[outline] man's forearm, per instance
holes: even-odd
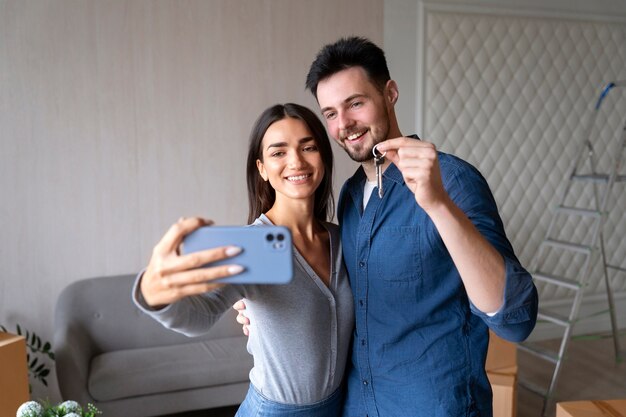
[[[486,313],[491,313],[499,310],[503,302],[505,282],[505,265],[502,256],[478,230],[458,206],[448,198],[445,202],[429,210],[428,214],[434,223],[460,274],[469,298],[478,309]]]

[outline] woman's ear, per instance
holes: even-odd
[[[397,101],[399,96],[399,92],[397,84],[394,80],[388,80],[385,87],[385,97],[388,102],[392,105],[394,105]]]
[[[262,177],[264,181],[268,181],[268,179],[267,174],[262,161],[258,159],[257,158],[256,164],[259,171],[260,176]]]

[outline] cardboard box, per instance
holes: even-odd
[[[556,407],[556,417],[626,417],[626,399],[619,400],[607,400],[585,401],[559,402]]]
[[[515,344],[502,339],[491,332],[485,369],[493,390],[493,417],[515,417],[517,405],[517,349]]]
[[[20,405],[29,400],[29,390],[28,373],[26,357],[26,342],[24,337],[15,335],[8,333],[0,332],[0,416],[15,416],[16,412]]]

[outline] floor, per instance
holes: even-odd
[[[556,395],[557,401],[570,401],[586,399],[607,399],[626,398],[626,356],[621,363],[616,363],[614,354],[612,337],[601,336],[577,338],[570,343],[569,352],[563,368]],[[551,371],[544,361],[536,359],[520,351],[518,358],[518,363],[520,376],[538,383],[545,379],[546,386],[551,375]],[[517,409],[517,417],[540,417],[543,402],[539,397],[522,388],[518,388]],[[163,417],[233,417],[238,407],[225,407],[221,408],[179,414]],[[547,347],[557,349],[560,341],[555,339],[542,343]],[[620,343],[622,350],[626,349],[626,333],[620,337]],[[548,416],[554,416],[555,405],[552,405]]]
[[[555,396],[557,401],[626,399],[626,333],[621,333],[619,340],[622,352],[622,361],[617,364],[615,356],[612,338],[607,335],[576,337],[570,342],[567,355],[557,387]],[[552,372],[552,366],[546,366],[547,362],[535,358],[523,352],[518,352],[519,377],[527,379],[535,383],[540,383],[547,388]],[[540,417],[543,402],[540,397],[518,386],[518,412],[517,417]],[[552,350],[558,350],[560,340],[552,340],[541,343]],[[552,404],[547,415],[554,416],[556,406]]]
[[[213,409],[196,411],[171,415],[163,416],[161,417],[233,417],[238,409],[238,405],[233,407],[229,407],[215,408]]]

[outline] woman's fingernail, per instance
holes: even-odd
[[[228,267],[228,272],[231,274],[237,274],[243,272],[244,268],[242,266],[238,265],[233,265]]]
[[[225,253],[228,256],[233,256],[238,254],[242,252],[242,249],[239,247],[234,246],[230,246],[226,248]]]

